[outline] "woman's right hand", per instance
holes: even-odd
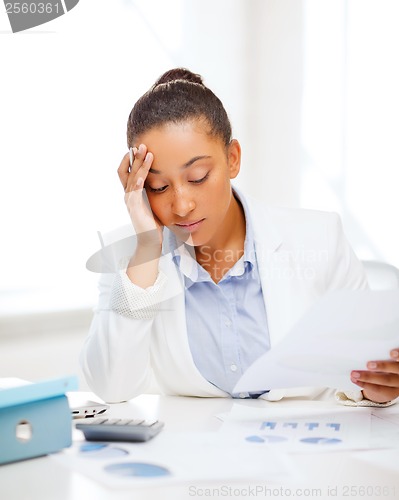
[[[130,168],[130,154],[128,153],[124,156],[118,170],[119,178],[125,191],[125,202],[133,225],[137,235],[139,245],[143,247],[145,246],[158,247],[162,246],[163,226],[152,211],[144,188],[144,184],[154,159],[152,153],[147,151],[147,147],[143,144],[140,144],[139,148],[133,148],[133,163]]]

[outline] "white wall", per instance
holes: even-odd
[[[399,267],[399,239],[396,235],[396,215],[399,203],[396,193],[399,152],[397,147],[399,106],[399,74],[397,61],[399,5],[395,0],[145,0],[111,0],[90,0],[83,0],[69,14],[26,33],[11,34],[5,14],[0,12],[1,79],[0,84],[0,212],[1,216],[0,315],[24,317],[25,335],[32,331],[27,313],[92,307],[96,299],[96,277],[85,270],[86,258],[99,247],[96,232],[128,222],[116,169],[126,149],[125,131],[127,116],[134,102],[166,68],[182,65],[202,74],[206,82],[225,103],[233,124],[234,133],[243,146],[243,165],[237,184],[251,194],[272,204],[336,210],[342,215],[348,236],[361,257],[386,259]],[[86,315],[79,334],[83,340],[89,321]],[[41,363],[33,361],[32,369],[42,376]],[[78,341],[74,345],[71,366],[75,366]],[[38,336],[37,351],[48,342]],[[23,366],[22,357],[15,364]]]
[[[252,195],[271,204],[294,206],[299,206],[300,181],[301,123],[303,55],[303,1],[277,0],[267,1],[257,0],[248,2],[246,6],[244,19],[245,29],[246,56],[240,69],[245,76],[244,111],[242,118],[244,125],[243,135],[245,143],[243,179],[245,187]]]
[[[85,270],[86,258],[98,248],[97,232],[128,222],[116,169],[126,149],[125,133],[127,116],[134,102],[164,70],[174,66],[186,66],[202,74],[207,84],[221,97],[231,117],[235,135],[243,145],[243,169],[237,183],[245,187],[248,192],[272,203],[288,204],[299,203],[299,173],[298,162],[300,143],[302,2],[298,0],[218,0],[165,1],[157,0],[115,0],[111,10],[107,0],[86,0],[66,15],[40,28],[24,33],[3,35],[0,39],[2,74],[0,101],[0,132],[3,142],[0,152],[0,211],[3,215],[2,228],[4,242],[0,264],[2,300],[0,314],[86,307],[96,301],[96,277]]]
[[[333,210],[341,214],[347,235],[360,258],[387,261],[399,267],[399,239],[396,234],[396,215],[399,210],[397,187],[399,179],[399,150],[396,143],[399,132],[399,67],[397,63],[399,4],[394,0],[321,0],[307,0],[304,4],[304,93],[302,115],[303,152],[301,170],[301,206]]]

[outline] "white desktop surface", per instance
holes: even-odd
[[[6,500],[102,500],[149,499],[176,500],[200,497],[209,497],[210,490],[226,485],[231,487],[231,495],[224,498],[282,498],[286,497],[297,498],[359,498],[399,500],[399,447],[374,451],[347,451],[307,454],[290,454],[290,459],[302,476],[302,480],[283,484],[266,482],[261,477],[255,481],[226,481],[222,476],[218,482],[213,481],[193,483],[195,490],[189,488],[190,484],[135,487],[120,490],[110,489],[48,456],[0,466],[0,498]],[[217,431],[224,423],[214,415],[229,412],[234,403],[258,407],[266,404],[261,400],[235,400],[224,398],[198,398],[143,395],[128,402],[111,406],[106,415],[112,417],[132,417],[157,418],[165,422],[164,433],[180,431],[189,432]],[[266,496],[264,490],[257,492],[249,487],[258,485],[272,489],[274,494]],[[334,402],[314,402],[316,408],[334,408]],[[74,430],[74,439],[82,440],[82,433]],[[399,404],[396,410],[391,408],[390,412],[399,414]],[[282,401],[272,405],[293,404]],[[223,497],[221,488],[218,497]],[[378,455],[378,462],[372,458]]]

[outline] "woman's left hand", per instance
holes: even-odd
[[[351,381],[362,388],[364,398],[379,403],[383,403],[391,401],[399,396],[399,348],[396,348],[391,351],[389,360],[369,361],[367,364],[367,370],[355,370],[351,372]]]

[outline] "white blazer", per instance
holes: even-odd
[[[130,399],[142,393],[156,391],[163,394],[208,397],[230,397],[226,393],[207,381],[196,368],[191,354],[187,336],[183,278],[168,252],[166,236],[165,245],[160,267],[166,277],[163,300],[157,312],[147,319],[137,319],[129,315],[120,314],[110,308],[111,295],[129,303],[128,295],[138,293],[126,288],[139,289],[129,282],[123,270],[124,280],[115,278],[115,273],[102,273],[99,284],[99,302],[94,314],[89,333],[81,353],[81,365],[90,388],[106,402],[118,402]],[[271,208],[247,198],[254,230],[256,252],[267,316],[271,346],[281,339],[291,327],[318,298],[328,291],[340,289],[367,289],[367,279],[363,268],[344,236],[339,216],[333,213],[300,209]],[[261,397],[270,400],[277,400],[289,396],[317,397],[325,388],[296,388],[283,390],[273,390]],[[140,289],[140,296],[133,299],[140,302],[149,291]]]

